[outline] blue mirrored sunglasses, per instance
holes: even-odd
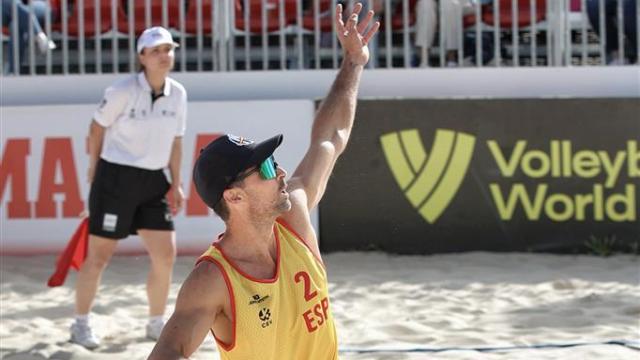
[[[259,169],[261,177],[265,180],[268,180],[275,179],[277,175],[277,169],[278,165],[275,161],[274,156],[271,156],[265,160],[260,164]]]
[[[274,158],[274,156],[270,156],[270,157],[263,161],[260,165],[245,173],[238,176],[234,181],[241,181],[243,180],[258,170],[262,179],[267,180],[271,180],[276,178],[277,174],[277,169],[278,165]]]

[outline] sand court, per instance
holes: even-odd
[[[613,340],[640,341],[640,260],[637,256],[621,255],[606,258],[590,256],[566,256],[542,254],[501,254],[477,252],[473,253],[427,256],[393,256],[377,253],[338,253],[324,255],[329,274],[332,310],[336,320],[342,359],[631,359],[639,356],[640,352],[630,347],[602,343]],[[116,256],[104,274],[102,287],[96,300],[93,320],[103,340],[102,346],[93,352],[68,342],[68,328],[72,319],[75,273],[70,274],[65,287],[47,288],[46,281],[53,268],[54,256],[14,257],[0,257],[1,291],[0,358],[13,360],[60,359],[146,359],[154,344],[143,337],[147,311],[145,287],[147,262],[146,256]],[[182,256],[177,259],[171,291],[169,309],[173,309],[179,287],[193,265],[196,257]],[[209,335],[193,359],[218,359],[218,353]],[[590,345],[562,348],[532,348],[539,345],[589,343]],[[470,349],[514,347],[520,348],[501,351],[481,352]]]

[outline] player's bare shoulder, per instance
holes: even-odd
[[[208,308],[215,307],[218,311],[225,303],[228,292],[226,286],[225,275],[218,265],[211,261],[203,260],[196,265],[188,276],[183,284],[177,299],[177,306],[185,306],[189,307],[194,306],[200,307],[203,306]]]

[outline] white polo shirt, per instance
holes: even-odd
[[[104,98],[94,114],[94,121],[106,128],[101,156],[104,160],[114,163],[152,170],[162,169],[168,166],[174,138],[183,136],[186,128],[187,96],[184,87],[176,81],[170,78],[166,78],[163,91],[163,95],[152,102],[152,90],[146,79],[143,71],[115,83],[105,90]]]

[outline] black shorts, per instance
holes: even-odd
[[[136,234],[138,229],[161,230],[173,231],[174,227],[173,221],[168,203],[165,197],[170,187],[163,170],[149,170],[111,163],[100,159],[97,165],[89,196],[89,228],[90,234],[113,239],[122,239],[131,234]]]

